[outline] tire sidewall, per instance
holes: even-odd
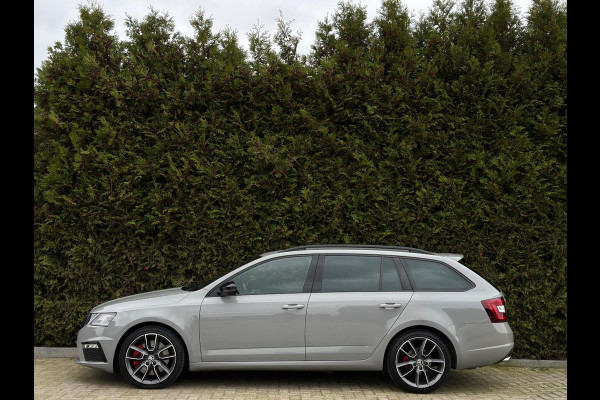
[[[172,384],[181,376],[184,366],[186,362],[184,349],[181,340],[169,329],[159,326],[147,326],[135,330],[128,335],[122,343],[118,353],[119,360],[118,360],[120,372],[126,381],[139,388],[148,389],[159,389]],[[125,363],[127,350],[132,341],[140,336],[149,333],[157,333],[166,337],[173,345],[177,355],[175,369],[165,380],[156,384],[148,385],[139,382],[130,376],[129,372]]]
[[[428,331],[420,330],[414,330],[405,333],[395,339],[388,351],[386,363],[388,373],[394,382],[406,390],[412,393],[429,393],[434,391],[443,385],[450,372],[451,366],[451,357],[450,352],[446,344],[439,336]],[[431,386],[422,388],[418,388],[411,386],[404,382],[397,371],[395,363],[396,355],[401,344],[413,337],[424,337],[435,342],[435,344],[439,346],[443,353],[445,358],[444,372],[438,382]]]

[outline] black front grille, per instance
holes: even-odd
[[[105,362],[107,361],[105,357],[104,353],[99,343],[94,343],[97,344],[98,348],[86,348],[86,343],[82,343],[83,348],[83,352],[85,360],[85,361],[94,362]]]

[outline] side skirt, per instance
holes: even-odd
[[[190,371],[215,370],[294,370],[317,371],[381,371],[381,364],[368,360],[361,360],[359,361],[285,361],[263,362],[206,362],[190,363],[189,367]]]

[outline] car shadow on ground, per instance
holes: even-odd
[[[339,371],[333,372],[297,371],[215,371],[187,372],[181,381],[192,381],[197,384],[224,385],[229,387],[238,385],[243,386],[249,385],[254,386],[262,386],[266,387],[288,385],[303,389],[315,389],[316,385],[321,385],[329,387],[339,385],[347,388],[351,385],[369,386],[370,385],[394,387],[394,384],[388,376],[380,372],[343,372]]]
[[[315,391],[344,392],[356,390],[370,390],[380,393],[406,392],[392,381],[387,375],[380,372],[339,371],[333,372],[295,371],[270,371],[201,371],[187,372],[174,384],[163,390],[167,391],[171,389],[178,390],[190,389],[212,391],[226,390],[241,393],[246,391],[267,390],[288,390],[304,392]],[[457,392],[474,394],[489,395],[492,387],[499,383],[497,379],[487,379],[479,373],[476,382],[469,378],[469,371],[460,371],[452,370],[444,385],[434,393],[439,394],[449,394]],[[123,379],[120,374],[111,374],[95,370],[82,369],[77,380],[82,383],[92,382],[96,385],[102,386],[136,389]]]

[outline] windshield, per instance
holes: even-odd
[[[210,279],[205,279],[193,280],[189,283],[182,287],[181,289],[185,291],[195,291],[201,289],[206,286],[220,278],[220,275]]]
[[[181,289],[185,291],[195,291],[201,289],[210,284],[218,280],[223,276],[236,269],[246,264],[255,259],[253,258],[242,263],[232,268],[231,268],[224,272],[219,272],[211,278],[195,278],[197,279],[192,278],[188,280],[188,282]]]

